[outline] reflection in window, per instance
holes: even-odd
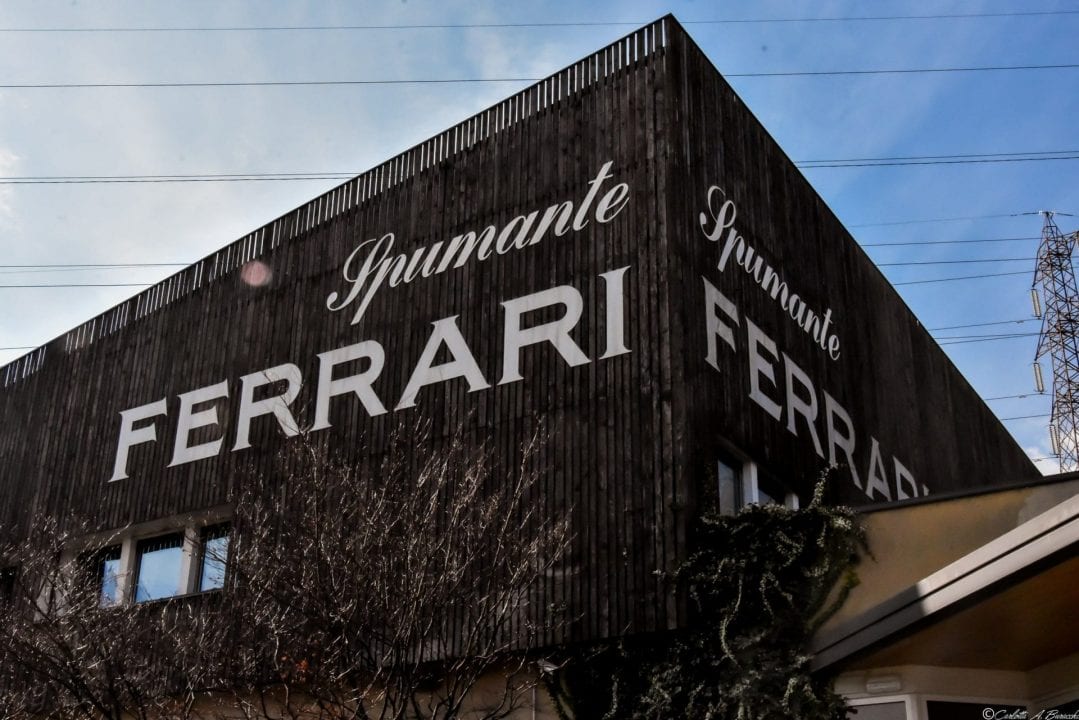
[[[121,546],[117,545],[102,549],[95,556],[99,593],[99,603],[102,608],[119,604],[123,600],[120,596],[121,552]]]
[[[229,526],[224,524],[203,528],[201,535],[201,543],[202,553],[198,586],[198,591],[205,591],[222,588],[224,583],[229,547]]]
[[[767,505],[780,504],[778,501],[768,489],[764,487],[758,486],[758,491],[757,504],[762,505]]]
[[[725,459],[719,459],[718,464],[718,493],[720,513],[725,515],[734,514],[742,505],[742,496],[741,475],[738,463]]]
[[[176,533],[169,535],[139,541],[137,545],[137,569],[135,602],[142,602],[181,594],[181,571],[183,548],[183,533]]]
[[[758,491],[757,502],[762,505],[776,504],[785,506],[792,509],[797,509],[800,505],[798,496],[783,483],[770,476],[761,475],[758,479]]]
[[[905,701],[893,701],[891,702],[864,704],[860,704],[856,706],[856,717],[860,720],[907,720]]]
[[[9,605],[13,603],[15,598],[16,586],[18,571],[16,567],[7,567],[0,570],[0,602],[4,605]]]
[[[982,702],[967,702],[935,701],[931,700],[926,702],[928,720],[979,720],[989,717],[1003,718],[1008,717],[1026,717],[1026,709],[1020,706],[1006,705]]]

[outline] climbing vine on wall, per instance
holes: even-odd
[[[807,507],[795,510],[775,505],[750,505],[735,515],[704,514],[694,528],[692,553],[676,575],[689,601],[690,623],[680,633],[630,639],[575,651],[548,686],[563,717],[604,720],[665,718],[827,720],[847,715],[841,698],[831,690],[829,679],[812,675],[807,647],[813,634],[838,608],[856,582],[852,569],[860,552],[867,551],[864,533],[850,508],[830,506],[823,501],[828,480],[822,477]]]

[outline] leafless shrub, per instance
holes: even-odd
[[[471,446],[460,432],[438,442],[415,430],[397,433],[382,456],[351,463],[332,458],[310,435],[300,435],[281,451],[278,471],[236,480],[232,535],[227,560],[227,583],[222,591],[146,603],[103,600],[100,556],[92,552],[116,542],[41,518],[30,537],[0,545],[0,561],[19,572],[10,597],[0,605],[0,719],[33,718],[48,720],[206,720],[222,718],[397,719],[501,718],[510,713],[533,684],[525,666],[551,618],[531,601],[541,579],[566,550],[568,530],[564,519],[543,517],[533,461],[536,441],[519,451],[511,469],[501,465],[489,448]]]
[[[44,518],[35,523],[31,538],[0,546],[3,564],[17,572],[0,607],[0,718],[109,719],[191,718],[198,687],[206,681],[194,657],[204,648],[193,642],[180,649],[176,644],[197,636],[193,605],[177,601],[138,605],[114,603],[102,596],[99,556],[84,544],[86,535],[78,530],[61,530],[55,521]]]
[[[518,466],[496,472],[488,448],[471,448],[460,433],[436,443],[422,432],[399,432],[383,457],[360,467],[330,459],[309,436],[290,445],[282,458],[284,482],[253,477],[240,484],[235,509],[236,539],[230,560],[229,607],[232,611],[237,684],[249,715],[333,718],[461,718],[505,717],[530,685],[522,668],[550,617],[530,603],[539,580],[564,551],[568,540],[565,520],[540,516],[534,459],[536,440],[523,449]],[[477,689],[482,677],[488,685],[485,693]]]

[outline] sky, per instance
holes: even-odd
[[[897,285],[900,295],[1032,458],[1049,458],[1049,395],[1035,395],[1032,370],[1039,323],[1031,317],[1030,290],[1043,210],[1053,210],[1062,231],[1079,230],[1079,68],[738,78],[745,73],[989,67],[1078,64],[1079,2],[1066,0],[693,1],[516,2],[461,0],[282,2],[223,0],[172,3],[9,0],[0,5],[0,266],[0,366],[140,291],[139,287],[55,287],[60,284],[153,283],[180,269],[176,266],[79,269],[17,268],[13,265],[191,263],[336,185],[340,180],[209,182],[26,182],[12,179],[270,173],[360,173],[530,84],[526,81],[328,86],[56,88],[12,85],[544,77],[659,16],[672,12],[794,161],[1002,154],[1011,161],[804,168],[805,176],[893,283],[977,275],[993,277]],[[1037,461],[1045,473],[1058,470],[1051,459]],[[1035,152],[1057,159],[1016,160]],[[271,26],[333,29],[254,30]]]

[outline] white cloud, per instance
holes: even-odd
[[[0,185],[0,229],[14,225],[15,213],[13,201],[14,194],[12,185]],[[0,177],[7,177],[15,174],[19,159],[11,150],[0,146]]]
[[[1056,457],[1053,457],[1051,450],[1036,445],[1034,446],[1027,446],[1023,449],[1043,475],[1052,475],[1060,472],[1059,461]]]

